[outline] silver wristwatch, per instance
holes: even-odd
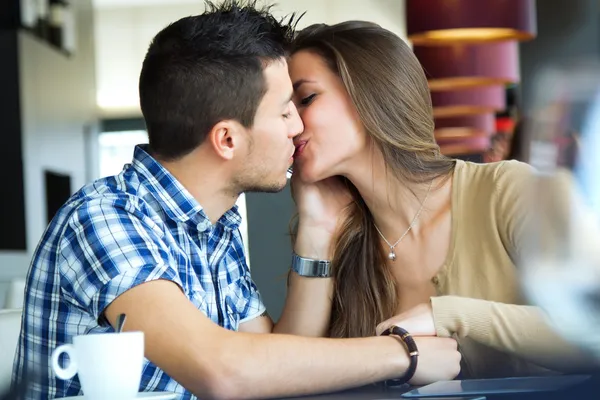
[[[331,262],[327,260],[317,260],[304,258],[294,253],[292,255],[292,270],[301,276],[308,277],[331,277]]]

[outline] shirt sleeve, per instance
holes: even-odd
[[[259,292],[253,280],[248,276],[245,280],[245,287],[248,287],[247,292],[249,296],[244,310],[240,316],[240,323],[248,322],[262,315],[266,310],[266,308],[263,302]]]
[[[99,321],[106,307],[124,292],[140,284],[159,279],[169,280],[182,287],[182,283],[177,272],[176,263],[163,239],[164,233],[155,222],[136,207],[135,201],[129,198],[103,199],[90,201],[79,207],[69,218],[61,241],[59,266],[63,294],[72,302],[86,310]]]

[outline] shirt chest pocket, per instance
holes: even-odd
[[[197,309],[201,311],[216,324],[220,324],[219,317],[220,313],[225,320],[222,323],[224,328],[233,330],[237,330],[246,310],[249,297],[251,293],[250,287],[244,278],[240,278],[230,284],[220,286],[218,290],[213,286],[206,288],[199,282],[192,284],[187,291],[187,296]]]
[[[212,295],[198,282],[196,282],[188,286],[186,293],[188,298],[197,309],[214,322],[217,323],[218,321],[215,307],[214,306],[214,302],[208,297]]]
[[[230,321],[232,329],[237,330],[239,326],[240,321],[246,317],[249,300],[251,298],[252,292],[250,283],[244,276],[240,276],[236,281],[229,284],[224,292],[225,296],[224,300],[225,304],[226,312]]]

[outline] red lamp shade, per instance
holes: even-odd
[[[465,88],[489,85],[504,85],[508,83],[515,83],[519,81],[519,59],[517,41],[470,45],[463,44],[431,47],[425,46],[415,46],[413,50],[428,77],[430,89],[433,91],[452,90],[459,88]]]
[[[495,117],[493,113],[472,115],[448,118],[435,118],[435,137],[438,142],[446,142],[466,139],[475,136],[485,136],[489,137],[495,131]]]
[[[441,153],[448,156],[452,156],[470,154],[480,154],[486,152],[490,148],[491,144],[490,137],[484,136],[477,136],[459,141],[455,141],[450,143],[439,143]]]
[[[457,43],[471,43],[513,40],[523,41],[533,39],[537,33],[535,0],[406,0],[407,32],[408,38],[414,45],[436,45],[450,42]]]
[[[506,108],[506,95],[503,86],[485,86],[487,87],[472,88],[464,90],[435,92],[431,92],[434,117],[447,117],[487,113],[501,111]]]
[[[441,153],[450,156],[462,154],[475,154],[485,152],[491,146],[491,137],[495,127],[495,116],[492,112],[485,114],[473,115],[448,118],[437,118],[435,121],[436,128],[434,132],[435,138],[440,147]]]

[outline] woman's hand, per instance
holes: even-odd
[[[302,182],[297,174],[294,174],[291,181],[292,187],[292,195],[297,206],[300,218],[300,224],[307,227],[317,227],[325,230],[333,234],[336,231],[338,219],[345,208],[351,203],[352,199],[350,192],[340,177],[337,176],[328,178],[314,183],[308,183]]]
[[[437,336],[436,332],[433,315],[432,307],[430,303],[423,303],[407,311],[397,315],[379,324],[376,328],[376,334],[379,335],[384,331],[393,325],[403,328],[413,336]]]
[[[292,175],[292,195],[297,206],[299,216],[297,237],[294,248],[296,253],[304,257],[318,259],[332,259],[333,243],[339,227],[340,217],[352,201],[350,192],[340,177],[333,177],[314,183],[303,183],[297,175]]]

